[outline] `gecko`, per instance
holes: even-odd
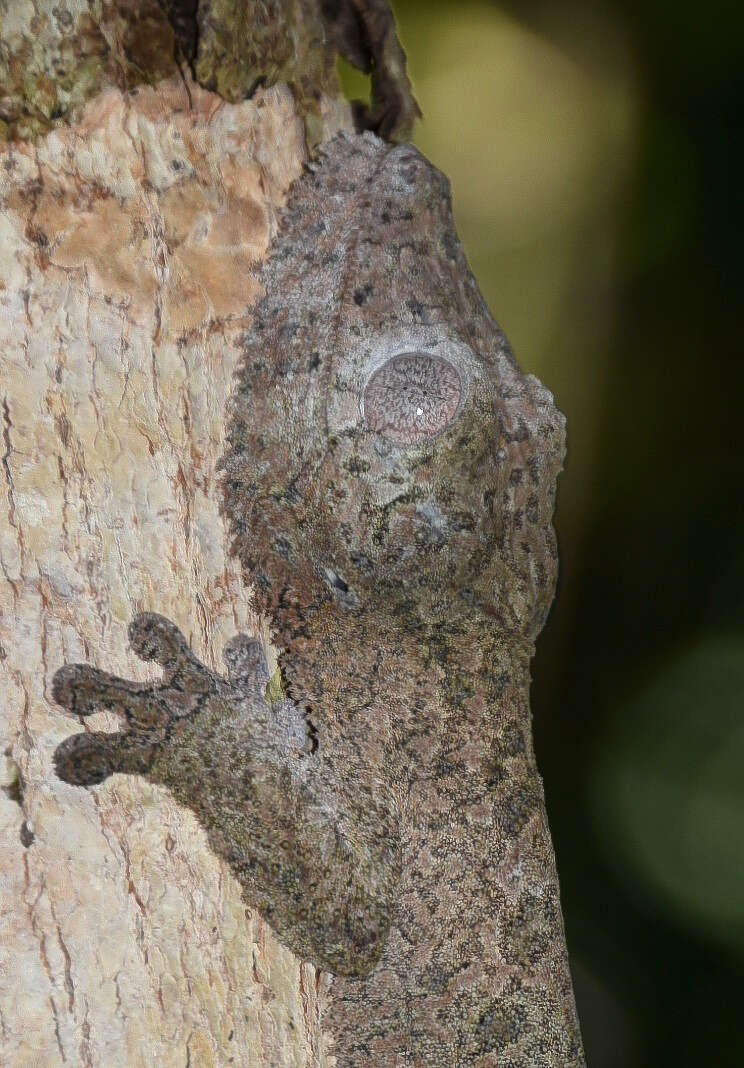
[[[339,1068],[498,1066],[502,1068],[580,1068],[584,1062],[568,964],[555,864],[532,742],[529,701],[530,661],[554,594],[558,559],[552,520],[556,482],[564,457],[564,420],[547,389],[521,370],[479,291],[454,228],[448,181],[414,146],[385,143],[369,132],[330,140],[291,190],[278,233],[261,273],[265,294],[255,310],[230,404],[221,470],[224,518],[259,612],[273,624],[283,691],[275,696],[260,642],[238,634],[225,649],[225,675],[200,664],[175,624],[154,613],[139,614],[129,626],[132,649],[163,668],[160,682],[139,685],[86,665],[65,665],[54,675],[53,697],[72,716],[106,709],[119,714],[120,732],[75,734],[59,744],[54,757],[58,777],[88,788],[115,772],[145,776],[194,812],[213,851],[227,862],[252,906],[295,954],[334,977],[324,1024]]]

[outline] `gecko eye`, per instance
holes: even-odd
[[[407,445],[423,442],[437,436],[451,424],[458,412],[463,392],[461,375],[452,363],[440,357],[423,353],[403,353],[393,357],[376,370],[369,380],[364,391],[363,406],[365,419],[370,429],[397,443]]]

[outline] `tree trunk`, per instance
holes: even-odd
[[[236,882],[209,851],[199,826],[166,793],[122,775],[93,795],[55,779],[50,756],[71,727],[50,698],[50,676],[65,661],[91,660],[106,669],[141,679],[144,669],[128,648],[126,626],[137,609],[160,610],[178,621],[205,662],[221,668],[221,648],[237,630],[256,631],[238,567],[226,551],[226,535],[218,514],[215,464],[223,450],[224,413],[251,306],[258,292],[254,271],[268,244],[277,207],[307,158],[302,123],[288,90],[270,89],[234,106],[210,93],[177,78],[129,97],[111,88],[89,104],[81,121],[32,143],[8,144],[2,160],[2,302],[0,364],[2,459],[0,530],[2,737],[6,761],[0,806],[3,862],[0,991],[0,1062],[6,1065],[309,1065],[323,1064],[319,1019],[323,990],[312,966],[301,964],[244,905]]]
[[[202,3],[197,27],[189,4],[172,2],[169,24],[156,2],[128,0],[111,5],[39,1],[11,6],[0,27],[3,126],[0,317],[0,679],[2,683],[0,834],[3,861],[0,987],[0,1063],[20,1068],[35,1065],[183,1065],[320,1066],[334,1064],[321,1026],[328,980],[281,945],[261,919],[245,907],[237,881],[210,850],[196,820],[164,791],[132,776],[116,776],[93,794],[57,780],[50,758],[71,727],[51,697],[51,677],[61,664],[82,660],[134,680],[156,677],[128,649],[127,626],[136,611],[157,611],[178,623],[200,660],[220,671],[224,644],[237,632],[259,630],[219,510],[216,465],[224,450],[225,414],[253,305],[261,292],[255,274],[274,232],[277,212],[307,158],[308,146],[352,125],[349,109],[331,96],[333,48],[355,53],[344,28],[323,26],[312,0],[294,5],[280,0],[250,27],[242,4]],[[405,77],[381,82],[377,56],[378,109],[388,133],[404,134],[416,109],[407,97],[397,126],[380,97],[405,93]],[[295,20],[295,33],[273,38],[268,31],[279,13]],[[114,730],[114,717],[100,712],[89,726]],[[174,55],[189,63],[201,85],[176,65]],[[257,84],[287,81],[244,98]]]

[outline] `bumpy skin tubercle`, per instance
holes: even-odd
[[[564,449],[563,419],[543,386],[520,372],[471,275],[453,226],[447,181],[411,146],[393,147],[366,135],[337,138],[294,188],[262,278],[267,294],[256,310],[229,416],[223,509],[258,608],[274,622],[287,699],[279,726],[251,669],[222,681],[197,664],[172,626],[157,616],[152,647],[165,670],[163,685],[142,689],[79,666],[62,670],[57,692],[68,709],[84,712],[93,700],[120,709],[129,726],[121,741],[64,742],[58,767],[68,781],[94,782],[114,770],[144,772],[192,808],[243,884],[245,895],[296,952],[336,975],[327,1019],[338,1068],[577,1068],[584,1064],[567,960],[554,861],[531,739],[528,665],[552,598],[557,571],[552,506]],[[311,722],[313,745],[303,744],[306,723]]]

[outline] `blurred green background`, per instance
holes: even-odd
[[[590,1068],[744,1065],[744,520],[744,464],[742,460],[742,244],[744,240],[744,8],[733,3],[609,2],[492,3],[487,0],[398,0],[394,5],[423,119],[415,142],[452,180],[456,220],[474,271],[522,366],[544,380],[568,418],[569,452],[559,488],[557,524],[563,565],[558,598],[538,646],[533,691],[536,743],[556,849],[578,1004]],[[346,72],[347,90],[359,96],[364,84]]]

